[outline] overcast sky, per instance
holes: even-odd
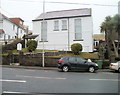
[[[93,31],[94,33],[98,33],[100,32],[100,28],[99,27],[104,20],[106,16],[113,16],[118,13],[118,3],[120,0],[45,0],[45,12],[51,11],[64,10],[70,9],[87,8],[92,8],[93,24]],[[1,12],[5,14],[8,17],[19,17],[23,19],[25,21],[24,24],[29,26],[30,29],[32,29],[32,20],[39,16],[43,11],[43,0],[1,0],[0,7]],[[59,2],[60,3],[55,3],[55,2]],[[63,3],[64,2],[66,3]]]

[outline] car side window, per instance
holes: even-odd
[[[120,61],[118,61],[118,65],[120,66]]]
[[[86,60],[81,58],[77,58],[77,62],[80,63],[85,63]]]
[[[69,60],[69,62],[75,63],[76,62],[76,58],[72,57],[70,57]]]

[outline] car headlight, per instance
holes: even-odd
[[[94,64],[97,66],[98,66],[98,64]]]

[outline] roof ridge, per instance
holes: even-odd
[[[49,11],[49,12],[43,13],[39,15],[35,20],[32,21],[40,20],[43,19],[43,16],[45,19],[55,19],[55,18],[63,18],[63,17],[78,17],[78,16],[91,16],[91,8],[68,9],[68,10]],[[45,16],[45,17],[44,16]]]
[[[45,12],[47,13],[60,12],[68,11],[81,10],[92,9],[90,8],[80,8],[78,9],[71,9],[63,10],[51,11]]]

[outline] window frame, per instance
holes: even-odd
[[[67,20],[62,20],[62,30],[67,30],[68,29],[67,24]]]
[[[47,40],[47,21],[43,21],[45,22],[41,22],[41,42],[44,42],[42,41],[46,42]],[[43,25],[43,23],[44,23],[44,24]]]
[[[75,34],[74,38],[75,36],[75,41],[83,41],[82,36],[82,23],[81,19],[75,19],[74,22],[74,29],[75,33],[74,31]],[[80,21],[79,22],[79,23],[76,22]]]
[[[54,31],[59,31],[59,20],[55,20],[54,23]]]

